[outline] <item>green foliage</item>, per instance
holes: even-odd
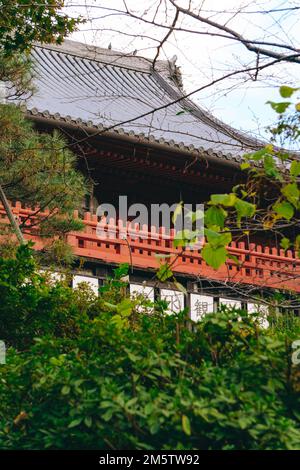
[[[211,206],[205,213],[205,223],[206,227],[217,226],[221,228],[221,229],[224,228],[224,224],[227,216],[227,212],[221,207]]]
[[[86,191],[83,176],[75,169],[76,159],[73,153],[68,149],[65,139],[56,131],[52,134],[40,134],[33,129],[30,122],[26,121],[20,109],[11,105],[0,105],[0,180],[9,199],[18,200],[30,207],[42,209],[49,208],[50,214],[40,217],[40,223],[36,224],[36,217],[29,218],[26,222],[27,230],[32,225],[35,229],[39,229],[41,235],[46,235],[50,237],[56,234],[62,234],[81,227],[73,218],[73,211],[78,208]]]
[[[299,90],[299,88],[294,88],[287,86],[283,86],[285,85],[281,86],[279,92],[280,90],[280,95],[284,98],[290,98],[293,94],[294,92]]]
[[[4,82],[6,90],[5,97],[6,99],[15,98],[21,99],[35,91],[32,82],[33,75],[32,68],[32,63],[29,54],[16,52],[14,55],[6,56],[0,48],[0,82]]]
[[[228,252],[224,246],[214,247],[210,244],[208,243],[203,247],[202,252],[202,256],[203,258],[209,266],[213,267],[215,270],[219,268],[222,264],[224,264],[228,256]]]
[[[260,329],[258,314],[248,315],[245,311],[221,309],[217,314],[208,314],[197,324],[187,320],[185,313],[167,315],[159,302],[153,304],[145,299],[129,299],[125,291],[128,266],[121,267],[102,289],[98,298],[82,295],[82,291],[72,291],[61,284],[49,287],[36,272],[29,248],[21,247],[15,260],[1,261],[0,280],[2,334],[15,346],[8,349],[7,363],[0,368],[0,449],[179,449],[300,449],[300,369],[291,364],[291,344],[300,334],[299,319],[293,318],[293,327],[277,323],[267,330]]]
[[[68,17],[62,10],[64,6],[64,0],[59,0],[55,1],[49,0],[30,2],[26,0],[0,0],[1,15],[0,20],[0,49],[6,57],[14,55],[17,52],[21,52],[28,51],[34,42],[49,43],[61,44],[65,36],[74,31],[81,20]]]
[[[281,97],[292,101],[267,102],[278,115],[278,124],[270,130],[271,135],[270,143],[252,153],[244,155],[244,160],[241,164],[241,169],[246,175],[246,182],[242,182],[234,187],[231,192],[222,194],[212,194],[208,202],[204,216],[205,234],[206,239],[201,254],[206,263],[215,269],[219,269],[232,256],[227,248],[232,239],[243,240],[246,235],[249,243],[252,232],[274,231],[279,238],[279,245],[285,250],[294,248],[296,252],[300,257],[300,239],[297,235],[292,240],[291,235],[299,227],[300,213],[300,189],[299,185],[300,167],[299,154],[294,155],[281,147],[290,145],[293,149],[300,138],[300,103],[296,102],[292,108],[293,100],[299,88],[282,85],[279,90]],[[176,241],[176,246],[187,246],[186,240],[182,239],[180,244]],[[172,277],[171,268],[168,272],[168,278]],[[193,234],[196,239],[198,234]],[[200,219],[195,217],[194,221]]]
[[[36,266],[31,249],[28,245],[22,245],[18,250],[15,258],[8,259],[0,258],[0,338],[4,340],[6,344],[14,346],[21,350],[32,344],[36,336],[49,334],[59,337],[68,335],[72,338],[72,333],[77,331],[80,322],[75,322],[75,318],[80,314],[73,301],[73,291],[61,284],[52,285],[48,283],[43,275],[37,273]]]
[[[280,218],[284,218],[288,220],[289,220],[293,217],[294,213],[294,209],[292,205],[288,202],[287,201],[283,201],[281,202],[276,202],[273,207],[273,208],[277,214]]]
[[[288,102],[276,102],[268,101],[267,103],[271,106],[273,110],[279,114],[283,114],[289,106],[292,103]]]
[[[0,179],[7,196],[14,200],[19,200],[32,208],[49,209],[51,212],[38,220],[34,215],[23,222],[27,230],[32,229],[40,235],[50,237],[58,234],[61,239],[47,245],[47,255],[53,258],[59,244],[60,254],[64,244],[66,259],[71,259],[66,245],[63,241],[63,235],[68,231],[81,228],[73,218],[73,210],[78,208],[86,191],[82,176],[75,170],[76,158],[68,149],[66,140],[57,132],[49,135],[35,132],[29,122],[26,122],[20,109],[16,107],[0,104]],[[0,98],[18,100],[26,98],[35,91],[32,82],[33,74],[30,51],[35,42],[61,44],[65,36],[75,30],[81,19],[70,18],[63,12],[64,0],[35,2],[8,0],[0,0],[1,13],[0,24],[0,80],[5,86],[5,93]],[[6,245],[11,233],[7,233],[7,227],[1,227],[2,240]],[[36,216],[41,215],[38,210]]]

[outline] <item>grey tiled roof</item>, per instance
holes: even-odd
[[[154,72],[151,63],[148,59],[123,54],[109,50],[88,46],[72,41],[65,41],[62,46],[36,46],[32,52],[36,73],[35,83],[37,91],[26,103],[28,112],[34,115],[41,115],[60,120],[74,121],[91,127],[134,136],[138,139],[186,149],[211,152],[221,158],[236,159],[246,151],[256,146],[256,141],[246,136],[215,119],[189,100],[180,98],[184,95],[169,76],[172,70],[168,61],[159,61]]]

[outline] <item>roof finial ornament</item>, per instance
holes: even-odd
[[[171,80],[174,81],[179,88],[182,88],[183,85],[182,80],[180,69],[180,67],[176,65],[177,57],[175,54],[171,59],[168,60],[169,72]]]
[[[169,63],[169,65],[172,70],[176,69],[175,68],[176,63],[177,59],[177,56],[175,55],[168,61]]]
[[[108,46],[108,50],[111,50],[112,48],[112,46],[111,41]]]

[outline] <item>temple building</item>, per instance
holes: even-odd
[[[224,193],[243,180],[240,164],[243,154],[259,148],[259,142],[221,122],[184,96],[180,72],[174,61],[158,61],[153,71],[152,60],[66,40],[62,46],[36,46],[32,53],[36,71],[35,84],[37,90],[26,103],[26,115],[40,131],[49,132],[57,128],[67,137],[70,147],[78,156],[79,169],[93,182],[91,192],[78,210],[78,216],[84,220],[85,227],[83,231],[69,234],[68,240],[77,255],[84,260],[83,268],[74,275],[73,285],[83,280],[88,281],[95,290],[116,264],[129,263],[130,292],[144,292],[151,298],[159,296],[170,301],[170,309],[178,310],[187,305],[193,319],[215,310],[218,303],[240,306],[247,305],[249,310],[256,308],[246,292],[266,295],[274,289],[281,289],[287,292],[300,292],[300,284],[297,279],[300,274],[300,261],[291,250],[284,252],[273,238],[231,242],[229,250],[239,261],[238,266],[232,259],[216,271],[204,263],[199,250],[175,248],[172,242],[173,232],[149,223],[138,224],[130,219],[123,220],[119,211],[108,220],[107,230],[113,232],[114,236],[107,237],[97,234],[98,217],[96,213],[99,203],[109,203],[118,208],[119,196],[127,196],[128,205],[143,204],[150,210],[152,204],[176,204],[180,201],[194,205],[207,201],[211,193]],[[176,259],[172,269],[189,294],[178,291],[172,283],[161,284],[155,281],[155,272],[159,265],[158,255],[171,255]],[[13,209],[20,219],[29,209],[17,204]],[[42,245],[35,239],[37,249]]]

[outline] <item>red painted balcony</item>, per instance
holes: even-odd
[[[110,219],[109,223],[104,227],[104,232],[100,238],[96,232],[98,220],[96,215],[85,212],[83,221],[86,227],[80,232],[70,232],[67,237],[67,241],[71,244],[76,255],[108,263],[132,263],[133,266],[144,269],[157,269],[159,265],[158,255],[171,255],[171,261],[175,260],[172,266],[173,272],[201,278],[206,278],[218,281],[253,285],[300,292],[300,261],[290,249],[285,252],[281,249],[265,247],[252,243],[247,250],[244,242],[232,242],[228,248],[230,252],[239,260],[239,264],[229,259],[226,264],[216,271],[207,265],[201,257],[199,250],[193,250],[173,247],[174,232],[167,234],[163,227],[158,230],[154,227],[148,232],[148,226],[141,227],[137,224],[126,223]],[[16,203],[13,207],[13,211],[20,221],[24,221],[29,217],[35,217],[35,210],[21,207],[21,203]],[[40,250],[43,246],[43,241],[32,232],[25,235],[26,239],[32,239],[35,243],[35,248]],[[4,209],[0,205],[0,212],[1,222],[8,223]],[[74,215],[78,217],[77,210]],[[122,233],[126,233],[125,239]]]

